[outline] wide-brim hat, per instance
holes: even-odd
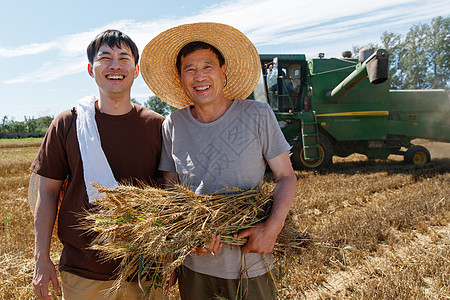
[[[247,98],[254,90],[261,74],[261,67],[258,53],[254,45],[243,33],[231,26],[218,23],[194,23],[177,26],[160,33],[147,44],[142,53],[140,63],[142,77],[154,94],[168,104],[177,108],[183,108],[193,104],[182,88],[176,66],[176,61],[178,54],[183,47],[189,43],[198,41],[207,43],[213,46],[221,53],[225,60],[227,83],[224,89],[224,95],[227,100]]]

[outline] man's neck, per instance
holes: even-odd
[[[123,115],[129,112],[130,112],[133,107],[132,103],[130,101],[130,97],[111,97],[103,96],[101,95],[99,100],[96,104],[97,108],[102,112],[106,114],[113,115]]]
[[[191,113],[194,118],[198,121],[202,123],[211,123],[217,120],[222,117],[231,106],[233,103],[233,101],[225,100],[218,105],[212,106],[197,106],[191,107]]]

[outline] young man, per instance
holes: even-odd
[[[117,30],[107,30],[96,37],[87,48],[89,74],[97,83],[100,97],[91,96],[79,100],[76,112],[68,110],[58,115],[51,124],[37,156],[31,167],[34,177],[39,176],[39,186],[34,210],[35,242],[35,269],[33,283],[38,299],[52,299],[49,289],[49,281],[57,291],[59,284],[54,265],[50,258],[50,241],[56,217],[57,221],[58,236],[63,245],[59,266],[61,274],[62,292],[64,299],[115,299],[108,293],[114,282],[114,273],[120,261],[102,261],[101,253],[88,249],[93,236],[81,227],[81,214],[92,207],[92,201],[99,196],[91,183],[95,182],[112,188],[122,181],[132,185],[141,182],[153,182],[156,178],[161,150],[161,126],[164,118],[153,111],[132,103],[130,97],[131,86],[139,73],[139,54],[136,45],[128,36]],[[129,286],[122,289],[117,299],[142,299],[143,295],[137,284],[130,282]],[[67,179],[67,187],[58,209],[58,199],[63,184]]]
[[[258,53],[253,45],[241,32],[230,26],[214,23],[198,23],[179,26],[168,30],[155,37],[145,48],[141,61],[143,78],[159,98],[171,105],[182,109],[172,113],[163,123],[163,150],[159,168],[164,174],[165,183],[169,185],[178,180],[197,194],[226,192],[226,187],[237,187],[241,189],[250,189],[260,184],[263,179],[267,163],[275,176],[276,182],[273,206],[267,221],[237,234],[241,238],[248,237],[248,243],[241,248],[222,244],[219,236],[215,236],[209,246],[196,248],[195,253],[187,257],[179,275],[179,286],[182,299],[215,299],[219,296],[235,300],[241,290],[245,299],[276,299],[276,289],[269,273],[273,265],[272,252],[276,239],[284,224],[285,219],[294,199],[296,180],[288,154],[289,147],[269,106],[263,103],[244,99],[254,90],[261,72]]]

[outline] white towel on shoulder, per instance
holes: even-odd
[[[82,98],[78,101],[76,126],[79,146],[80,150],[84,173],[84,179],[89,200],[91,202],[101,196],[97,189],[90,183],[96,183],[109,188],[114,188],[118,186],[101,145],[100,137],[95,119],[95,103],[97,99],[95,95]]]

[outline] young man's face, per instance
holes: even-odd
[[[93,63],[88,65],[88,73],[95,79],[100,91],[100,98],[102,95],[111,97],[124,95],[125,97],[129,96],[132,84],[139,73],[139,66],[135,65],[134,58],[130,49],[126,45],[122,44],[121,48],[115,47],[111,48],[105,44],[100,47],[96,55],[94,56]]]
[[[223,90],[225,82],[225,65],[220,66],[217,56],[210,49],[199,49],[181,58],[181,69],[180,78],[182,86],[186,94],[193,102],[195,106],[203,106],[225,100]]]

